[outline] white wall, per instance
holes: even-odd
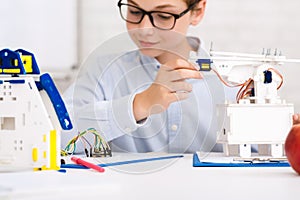
[[[287,0],[289,1],[276,0],[207,0],[207,7],[206,14],[200,25],[190,30],[190,34],[200,36],[205,42],[205,46],[209,49],[210,42],[213,42],[214,50],[254,53],[261,53],[263,48],[279,49],[285,55],[289,58],[300,58],[300,25],[299,21],[300,17],[300,1],[296,0]],[[79,56],[81,61],[95,48],[104,41],[112,37],[125,31],[124,22],[119,16],[117,5],[118,0],[79,0],[80,19],[79,34],[80,52]],[[300,84],[298,80],[298,75],[300,71],[300,64],[286,64],[280,70],[284,76],[284,84],[279,92],[281,96],[289,102],[295,103],[296,112],[300,112],[300,96],[298,91],[300,90]]]
[[[125,25],[123,21],[119,16],[119,11],[117,5],[118,0],[78,0],[79,10],[79,27],[78,31],[79,37],[79,58],[81,62],[97,47],[106,40],[110,39],[116,35],[126,31]]]
[[[34,53],[41,71],[58,71],[69,70],[77,64],[77,2],[73,0],[0,0],[0,49],[7,48],[14,50],[21,48]]]
[[[297,50],[300,41],[299,37],[300,29],[300,24],[296,21],[300,19],[300,14],[299,10],[300,2],[296,0],[289,0],[284,2],[279,0],[253,0],[249,1],[245,0],[208,0],[206,15],[202,23],[195,32],[200,34],[203,39],[207,42],[213,41],[215,47],[230,51],[245,51],[257,53],[261,51],[263,47],[268,48],[279,48],[286,54],[293,57],[300,55]]]

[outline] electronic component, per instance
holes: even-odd
[[[90,128],[82,132],[78,133],[78,135],[71,139],[68,143],[65,148],[62,152],[62,155],[72,155],[75,151],[77,142],[80,140],[83,144],[86,157],[111,157],[112,153],[111,149],[109,145],[102,136],[98,133],[96,129],[92,128]],[[89,134],[94,135],[94,142],[93,146],[86,138],[86,135],[88,135]]]

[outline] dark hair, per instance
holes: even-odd
[[[194,5],[198,4],[196,2],[200,2],[202,0],[183,0],[186,2],[187,6],[190,6],[195,3],[197,4]],[[192,9],[193,10],[194,10],[196,6],[194,6]]]

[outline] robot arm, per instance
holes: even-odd
[[[237,101],[243,100],[243,101],[249,101],[252,103],[280,103],[280,100],[277,94],[277,90],[282,86],[283,78],[276,68],[286,62],[300,62],[300,60],[292,59],[287,59],[283,56],[279,55],[270,55],[269,51],[265,54],[249,54],[243,53],[221,52],[210,51],[210,58],[208,59],[197,58],[197,55],[191,55],[191,61],[196,62],[199,66],[201,71],[209,71],[211,70],[215,72],[223,83],[228,86],[240,86],[241,88],[239,93],[237,96]]]
[[[46,73],[40,76],[40,82],[41,88],[45,90],[49,97],[52,103],[56,113],[61,126],[64,130],[70,130],[73,128],[69,115],[67,111],[64,103],[52,79],[48,73]]]

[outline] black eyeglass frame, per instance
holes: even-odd
[[[127,22],[134,24],[139,24],[144,18],[146,14],[149,17],[150,21],[153,26],[153,27],[157,28],[161,30],[172,30],[175,26],[177,18],[178,19],[183,16],[191,10],[200,0],[197,0],[193,3],[185,10],[179,14],[169,13],[170,12],[156,11],[146,11],[141,8],[130,4],[126,4],[121,2],[123,0],[119,0],[118,5],[120,14],[123,20],[124,20]],[[157,27],[154,22],[154,20],[151,14],[153,13],[159,13],[172,15],[174,18],[174,22],[171,28],[165,28]],[[137,9],[141,11],[143,15],[142,15],[141,19],[137,22],[128,21],[122,14],[121,7],[122,5],[129,6],[130,6]]]

